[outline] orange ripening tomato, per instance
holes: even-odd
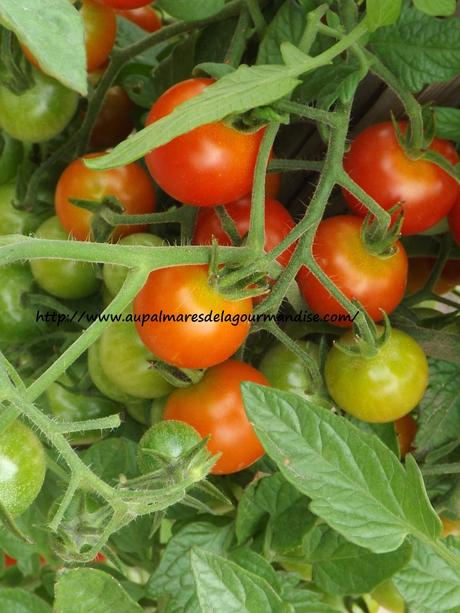
[[[411,452],[413,448],[412,444],[414,440],[417,430],[417,423],[410,413],[394,422],[395,429],[398,437],[401,458],[405,457],[407,453]]]
[[[449,225],[452,235],[453,239],[455,240],[456,244],[460,246],[460,197],[453,207],[449,215]]]
[[[230,360],[207,370],[200,382],[185,388],[176,390],[170,395],[165,408],[164,419],[182,421],[190,425],[203,437],[209,436],[208,449],[213,454],[220,452],[222,455],[212,469],[212,474],[230,474],[247,468],[264,454],[264,450],[254,431],[246,415],[243,403],[240,386],[243,381],[249,381],[269,386],[268,381],[258,370],[247,364],[234,360]]]
[[[355,138],[344,158],[344,168],[351,178],[383,208],[387,210],[401,203],[404,216],[402,234],[407,235],[419,233],[433,226],[449,213],[459,193],[458,183],[444,171],[433,163],[422,160],[412,160],[405,154],[398,142],[392,122],[384,122],[368,127]],[[438,153],[453,164],[458,163],[459,157],[453,145],[444,139],[434,139],[428,148]],[[363,216],[368,212],[361,202],[347,191],[343,190],[344,196],[353,212]],[[403,133],[407,130],[407,122],[400,122],[400,128]]]
[[[146,162],[151,174],[160,187],[173,198],[183,203],[198,206],[212,206],[232,202],[251,193],[255,166],[264,130],[260,129],[255,132],[241,132],[222,121],[209,123],[196,128],[149,152],[145,157]],[[147,126],[168,115],[183,103],[200,94],[215,82],[210,78],[195,78],[178,83],[165,92],[154,104],[147,118]]]
[[[134,163],[108,170],[93,170],[86,167],[83,161],[83,157],[72,162],[63,172],[56,187],[55,200],[56,213],[63,226],[72,237],[78,240],[90,240],[92,213],[71,203],[70,198],[89,201],[95,200],[95,209],[104,197],[115,196],[128,214],[145,214],[154,212],[156,204],[156,194],[152,183],[148,175],[139,164]],[[110,237],[114,240],[126,235],[144,231],[147,226],[139,225],[123,225],[116,228]],[[87,158],[103,155],[103,153],[96,153],[85,156]]]
[[[395,253],[387,258],[370,253],[361,239],[361,231],[364,220],[350,215],[341,215],[323,220],[319,225],[313,242],[313,256],[320,267],[349,300],[354,299],[359,301],[374,321],[381,321],[383,317],[382,310],[389,314],[398,306],[404,295],[407,278],[408,259],[404,248],[398,240],[395,244]],[[320,282],[303,266],[297,276],[299,288],[305,300],[311,309],[322,317],[333,315],[345,315],[347,312]],[[336,318],[334,324],[343,327],[350,327],[353,323],[348,319],[342,321]]]
[[[270,198],[265,199],[265,252],[269,251],[276,247],[287,235],[296,224],[284,206],[277,200]],[[220,245],[231,245],[231,239],[224,230],[220,219],[214,208],[201,208],[198,214],[193,240],[194,244],[209,245],[215,237]],[[234,223],[239,236],[243,238],[249,230],[250,223],[251,197],[245,197],[233,203],[225,205],[225,209]],[[292,245],[277,257],[277,261],[283,266],[287,266],[296,245]]]
[[[252,313],[252,299],[246,299],[235,301],[223,297],[210,284],[208,278],[208,267],[204,265],[191,265],[189,266],[177,266],[156,270],[150,274],[147,282],[134,301],[134,312],[138,334],[144,343],[154,355],[171,365],[183,368],[208,368],[224,361],[233,355],[246,339],[250,328],[249,318]],[[157,320],[151,317],[142,324],[141,319],[149,315],[156,316]],[[162,320],[163,316],[169,316],[176,320]]]
[[[410,257],[409,262],[408,279],[406,293],[412,295],[424,287],[435,264],[437,258],[425,257]],[[435,293],[441,295],[450,291],[455,287],[460,284],[460,260],[451,259],[447,261],[440,276],[433,289]]]
[[[445,517],[440,517],[443,527],[443,537],[453,536],[460,537],[460,520],[452,520]]]
[[[132,22],[147,32],[152,33],[158,30],[162,27],[162,22],[160,17],[156,11],[150,6],[144,6],[136,9],[126,10],[117,10],[116,13],[122,17]]]

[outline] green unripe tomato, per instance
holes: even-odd
[[[139,442],[137,453],[137,463],[140,471],[144,474],[156,471],[164,467],[164,463],[153,455],[146,453],[146,449],[157,453],[171,464],[174,464],[180,456],[200,442],[201,437],[195,429],[186,423],[172,420],[162,421],[150,427],[145,433]],[[203,448],[203,457],[205,460],[207,453]]]
[[[96,388],[104,395],[113,400],[121,403],[125,405],[139,402],[139,399],[122,391],[118,384],[112,382],[107,376],[101,365],[99,354],[100,340],[97,340],[88,350],[88,371],[91,379]]]
[[[74,115],[78,104],[78,94],[65,87],[53,78],[32,67],[32,75],[35,83],[31,88],[20,94],[16,94],[5,86],[0,85],[0,127],[11,136],[20,141],[32,143],[38,143],[50,140],[63,131]]]
[[[100,338],[99,357],[102,369],[109,380],[126,394],[139,398],[157,398],[167,395],[174,388],[150,364],[154,357],[144,345],[137,333],[134,324],[130,322],[114,322],[106,328]]]
[[[34,231],[41,222],[43,218],[31,212],[17,209],[13,206],[13,201],[15,194],[15,183],[7,183],[0,186],[0,235],[17,234],[22,234],[27,235]]]
[[[126,267],[112,264],[104,264],[103,269],[103,277],[104,283],[110,294],[113,296],[117,294],[121,288],[125,280],[129,270]],[[166,244],[159,236],[147,233],[134,233],[119,239],[118,244],[123,245],[128,245],[151,246],[157,247]]]
[[[0,267],[0,342],[21,342],[37,335],[45,329],[45,323],[41,321],[36,322],[36,308],[26,307],[22,304],[22,296],[33,289],[34,280],[29,265],[13,264]]]
[[[21,515],[32,503],[40,492],[45,476],[46,465],[44,449],[39,439],[30,429],[19,421],[15,421],[0,434],[0,502],[9,513],[14,517]]]
[[[346,354],[335,346],[328,353],[325,365],[325,378],[328,390],[335,403],[346,412],[362,420],[374,423],[384,423],[396,420],[410,412],[418,403],[424,395],[428,382],[428,363],[422,348],[413,338],[400,330],[393,328],[389,338],[374,357],[368,358],[357,355],[353,356]],[[353,346],[356,342],[353,332],[349,331],[340,338],[340,344]],[[381,333],[382,328],[378,327]]]
[[[266,377],[272,386],[281,390],[297,393],[302,396],[309,395],[313,392],[311,378],[305,364],[300,358],[281,343],[277,343],[270,348],[264,355],[259,365],[259,369]],[[310,341],[305,341],[297,340],[297,344],[314,359],[319,363],[319,349],[317,345]]]
[[[161,419],[163,411],[169,396],[165,396],[152,400],[143,400],[137,399],[133,401],[125,403],[126,411],[130,417],[142,424],[148,426],[152,425]]]
[[[18,166],[22,159],[23,155],[23,144],[12,138],[6,133],[0,133],[0,185],[10,182],[16,177]]]
[[[46,398],[49,409],[52,415],[59,421],[70,422],[80,421],[100,418],[109,416],[121,412],[121,407],[111,400],[104,397],[92,394],[75,393],[65,388],[72,386],[72,380],[66,373],[54,383],[50,385],[46,391]],[[92,431],[77,432],[66,435],[71,444],[80,445],[85,445],[90,444],[102,439],[109,431],[94,430]]]
[[[52,295],[64,299],[78,299],[86,297],[96,292],[100,285],[100,281],[97,276],[97,268],[94,264],[72,260],[56,259],[37,259],[31,261],[31,270],[39,286]],[[64,229],[57,216],[53,216],[40,225],[35,234],[37,238],[53,240],[68,240],[68,234]]]

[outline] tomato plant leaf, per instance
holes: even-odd
[[[438,137],[456,141],[460,141],[460,109],[447,107],[434,107],[435,134]]]
[[[393,579],[397,588],[408,603],[415,606],[420,613],[443,612],[451,612],[458,611],[460,607],[460,585],[458,571],[446,562],[445,558],[424,543],[413,540],[413,556],[407,565],[395,575]],[[460,556],[460,540],[450,537],[444,542],[453,556]]]
[[[246,410],[267,453],[274,460],[285,477],[298,489],[312,499],[310,509],[351,542],[377,553],[384,553],[398,548],[409,533],[423,534],[425,538],[436,538],[440,531],[440,520],[432,507],[417,475],[418,469],[406,471],[397,458],[376,436],[360,431],[347,420],[295,395],[243,382],[242,387]],[[355,502],[352,508],[349,503],[352,498]]]
[[[81,611],[91,611],[91,613],[105,613],[110,610],[128,613],[139,613],[143,610],[127,593],[116,579],[103,571],[85,568],[82,568],[65,572],[56,583],[54,610],[57,613],[81,613]]]
[[[225,0],[193,0],[193,3],[189,0],[161,0],[156,4],[172,16],[178,19],[186,21],[194,21],[208,18],[217,13],[225,7]]]
[[[371,49],[378,55],[381,60],[401,81],[404,85],[414,92],[418,92],[426,85],[433,83],[446,81],[458,75],[460,68],[460,22],[459,18],[437,19],[429,16],[413,8],[405,7],[398,22],[392,26],[380,29],[371,36],[370,43]]]
[[[281,589],[281,584],[279,576],[269,562],[263,557],[248,547],[244,546],[233,550],[228,554],[228,559],[248,571],[262,578],[279,593]]]
[[[417,454],[422,457],[431,451],[457,438],[460,427],[460,388],[458,384],[460,377],[460,365],[440,360],[429,359],[430,371],[429,381],[427,390],[419,405],[419,414],[418,429],[415,441]]]
[[[460,365],[460,334],[453,332],[424,327],[402,312],[402,311],[392,314],[391,321],[396,327],[406,332],[416,340],[422,347],[427,356],[455,363]]]
[[[389,423],[381,424],[365,422],[356,418],[351,417],[350,420],[356,427],[368,433],[377,435],[381,441],[385,443],[390,450],[399,458],[399,449],[398,438],[393,423]]]
[[[285,573],[283,577],[282,596],[283,602],[290,603],[296,613],[337,613],[338,607],[321,602],[322,594],[306,588],[305,584],[300,582],[299,575]]]
[[[434,16],[449,16],[454,14],[456,9],[456,0],[413,0],[414,6],[419,10],[429,15]]]
[[[229,613],[250,613],[256,611],[263,611],[277,613],[290,610],[289,606],[284,603],[268,582],[234,563],[210,552],[194,548],[191,553],[191,565],[197,589],[198,598],[203,613],[212,613],[218,610],[224,610]]]
[[[16,587],[12,588],[0,588],[0,610],[10,613],[51,613],[52,610],[50,605],[34,594],[26,590]]]
[[[83,24],[78,12],[72,4],[66,0],[42,0],[38,2],[34,0],[2,0],[0,4],[0,22],[17,35],[20,41],[28,47],[46,73],[55,78],[63,84],[83,95],[87,94],[86,54],[85,50]]]
[[[204,89],[202,93],[178,106],[172,113],[145,128],[119,145],[108,155],[87,160],[87,165],[93,169],[111,168],[135,161],[153,149],[203,124],[218,121],[232,114],[241,114],[253,108],[270,104],[291,92],[300,81],[290,76],[288,67],[280,66],[242,66],[234,72],[224,77],[214,84]]]
[[[366,0],[366,24],[370,32],[372,32],[383,26],[387,26],[396,23],[401,11],[402,0]]]
[[[90,466],[95,473],[107,482],[117,483],[121,472],[128,478],[135,477],[138,473],[136,458],[137,445],[132,441],[121,437],[119,438],[110,438],[94,444],[83,454],[83,460]]]
[[[328,594],[339,595],[348,595],[366,593],[371,591],[382,582],[404,567],[411,557],[411,547],[408,543],[404,543],[397,549],[391,552],[381,554],[377,554],[347,541],[339,534],[323,524],[317,527],[309,536],[307,543],[307,560],[313,564],[313,579],[316,585]]]

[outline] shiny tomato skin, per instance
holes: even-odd
[[[408,279],[406,291],[407,294],[412,294],[418,291],[424,287],[435,264],[437,258],[425,257],[411,257],[409,261]],[[460,284],[460,260],[451,259],[447,261],[440,276],[433,289],[434,292],[440,295],[444,294],[450,291],[455,287]]]
[[[85,33],[85,42],[87,58],[87,70],[92,71],[105,63],[112,50],[115,42],[117,29],[116,19],[116,15],[112,8],[103,5],[98,2],[91,0],[83,0],[81,11]]]
[[[419,233],[431,227],[448,214],[456,199],[459,191],[456,181],[434,164],[423,160],[412,160],[407,157],[398,143],[392,122],[385,122],[368,127],[355,138],[344,158],[344,168],[351,178],[386,210],[401,202],[404,215],[402,234],[407,235]],[[431,150],[438,152],[454,165],[458,162],[459,158],[452,143],[441,139],[434,139],[430,146]],[[367,213],[367,209],[353,196],[344,189],[343,194],[353,212],[363,216]],[[403,132],[407,129],[407,123],[401,122],[400,126]]]
[[[264,454],[264,450],[247,418],[244,408],[240,387],[242,381],[249,381],[268,386],[268,382],[260,372],[248,364],[233,360],[229,360],[208,370],[197,384],[175,391],[169,398],[165,409],[164,418],[182,421],[192,426],[202,437],[209,436],[208,449],[213,455],[221,451],[222,455],[212,469],[212,474],[230,474],[247,468]]]
[[[265,205],[265,251],[270,251],[281,242],[295,225],[294,220],[282,204],[277,200],[270,198],[266,198]],[[211,243],[214,236],[220,245],[231,245],[231,240],[224,230],[217,212],[212,208],[203,208],[199,210],[193,240],[194,244],[206,245]],[[225,209],[234,222],[239,235],[242,239],[248,232],[250,223],[251,197],[244,197],[238,201],[225,205]],[[295,246],[291,246],[276,259],[283,266],[287,266]]]
[[[132,131],[134,127],[131,117],[131,113],[134,109],[134,105],[125,91],[122,87],[116,85],[108,89],[101,112],[99,114],[91,135],[90,146],[95,149],[104,149],[113,147],[125,139]]]
[[[134,9],[148,5],[152,3],[152,0],[98,0],[103,4],[107,6],[111,7],[115,9],[128,10]]]
[[[414,449],[412,444],[415,438],[418,429],[417,423],[410,413],[395,421],[394,424],[399,443],[400,453],[401,458],[403,458]]]
[[[172,365],[183,368],[207,368],[223,362],[233,355],[245,340],[251,325],[247,320],[252,313],[252,299],[232,301],[220,295],[208,282],[208,267],[204,265],[191,265],[166,268],[154,271],[150,274],[147,282],[134,301],[134,315],[138,318],[145,314],[165,314],[189,316],[188,321],[146,321],[143,326],[138,319],[136,325],[140,338],[155,356]],[[236,325],[232,325],[231,321],[199,321],[199,318],[219,316],[223,311],[226,316],[235,318]],[[195,322],[191,321],[190,316],[195,316]],[[247,321],[239,321],[243,316]]]
[[[460,198],[459,198],[452,209],[449,216],[449,226],[454,240],[456,244],[460,246]]]
[[[156,198],[154,187],[147,174],[140,165],[134,163],[108,170],[92,170],[86,167],[82,157],[72,162],[63,172],[56,187],[55,200],[56,213],[65,229],[77,240],[86,240],[90,239],[91,211],[73,205],[69,200],[70,198],[99,201],[106,196],[115,196],[124,207],[127,214],[138,214],[151,213],[155,210]],[[116,228],[112,234],[113,239],[145,230],[146,226],[139,225],[135,226],[123,225]],[[103,155],[101,152],[84,156],[88,158]]]
[[[343,215],[329,218],[320,223],[313,244],[313,254],[320,267],[349,299],[356,298],[364,307],[375,322],[383,319],[382,309],[389,314],[396,308],[403,298],[406,285],[408,262],[405,250],[399,241],[395,243],[396,253],[389,257],[379,257],[368,252],[361,239],[361,228],[364,220],[354,216]],[[309,271],[306,267],[302,267],[298,274],[297,279],[301,293],[311,309],[323,317],[334,314],[346,314],[346,310],[336,300]],[[344,327],[352,326],[352,322],[348,320],[341,321],[337,320],[334,324]]]
[[[428,363],[423,350],[415,340],[400,330],[392,328],[390,337],[374,357],[368,358],[357,355],[352,357],[333,345],[326,358],[325,367],[325,380],[329,392],[338,407],[361,420],[373,423],[385,423],[401,418],[414,408],[424,395],[428,382]],[[348,331],[339,339],[342,345],[354,345],[356,341],[352,331]]]
[[[274,199],[278,198],[281,186],[281,175],[278,173],[267,173],[265,183],[265,190],[266,196]]]
[[[160,17],[156,11],[152,7],[147,5],[148,6],[142,6],[138,8],[129,10],[116,10],[117,14],[137,25],[147,32],[152,33],[158,30],[162,27],[162,22]]]
[[[149,152],[145,157],[147,165],[154,179],[165,192],[182,203],[199,206],[213,206],[235,201],[251,192],[256,161],[262,137],[264,133],[263,128],[253,133],[241,133],[222,122],[214,122],[196,128]],[[169,114],[182,103],[202,93],[205,88],[213,84],[213,79],[197,78],[181,82],[167,90],[154,104],[148,116],[146,126]]]

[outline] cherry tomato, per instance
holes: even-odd
[[[428,383],[428,365],[424,352],[415,340],[405,333],[393,327],[390,337],[375,357],[350,356],[335,346],[328,353],[325,365],[325,379],[328,390],[335,403],[346,412],[362,420],[373,423],[383,423],[396,420],[410,412],[422,398]],[[352,346],[356,344],[356,339],[352,331],[348,331],[340,339],[340,344]]]
[[[145,158],[148,167],[153,177],[163,190],[178,201],[188,204],[200,206],[212,206],[231,202],[251,193],[256,160],[264,130],[261,129],[253,133],[242,133],[223,122],[214,122],[196,128],[147,154]],[[182,103],[200,94],[215,81],[205,78],[197,78],[181,82],[167,90],[154,104],[148,116],[146,124],[150,124],[169,114]]]
[[[22,234],[27,235],[37,228],[42,219],[42,216],[30,211],[15,208],[13,205],[16,187],[15,184],[9,183],[0,186],[0,235],[17,234]]]
[[[12,264],[5,266],[0,266],[0,342],[13,343],[20,343],[38,335],[42,332],[45,326],[43,321],[36,321],[36,308],[23,305],[22,296],[32,291],[34,280],[29,265],[17,264]]]
[[[0,501],[4,508],[14,517],[22,514],[34,501],[41,489],[45,477],[46,463],[44,449],[39,439],[29,428],[19,421],[15,421],[0,433]]]
[[[453,536],[460,537],[460,520],[452,520],[445,517],[441,517],[443,528],[443,537]]]
[[[70,198],[99,201],[108,196],[115,196],[128,214],[140,214],[151,213],[155,210],[156,202],[155,190],[148,176],[141,166],[135,163],[108,170],[92,170],[86,167],[82,158],[74,161],[65,169],[58,182],[55,197],[56,212],[64,228],[77,240],[86,240],[90,237],[92,212],[71,204]],[[112,233],[112,238],[116,238],[145,230],[145,226],[128,226],[123,225],[116,228]],[[96,157],[103,154],[98,153],[89,155],[85,157]],[[96,201],[95,208],[100,203]]]
[[[281,203],[271,198],[266,198],[265,207],[265,251],[270,251],[281,242],[295,225],[294,221],[291,216]],[[232,245],[231,240],[224,230],[217,212],[212,208],[204,208],[199,210],[192,243],[205,245],[211,244],[214,236],[220,245]],[[245,197],[233,203],[225,205],[225,209],[233,221],[239,236],[243,238],[249,230],[250,221],[251,201],[250,197]],[[278,256],[277,261],[283,266],[287,265],[294,250],[294,245]]]
[[[286,391],[297,393],[302,396],[309,395],[313,392],[311,378],[304,362],[295,354],[291,351],[282,343],[277,343],[266,351],[259,365],[259,369],[273,387]],[[307,353],[319,363],[319,347],[313,342],[299,340],[295,342]]]
[[[103,269],[103,279],[106,287],[112,296],[115,296],[121,288],[125,280],[129,270],[126,267],[109,264],[104,264]],[[121,238],[117,243],[121,245],[137,245],[157,247],[165,244],[164,243],[163,239],[153,234],[145,233],[137,233]]]
[[[158,30],[162,27],[162,22],[160,17],[156,11],[152,7],[147,5],[136,9],[126,10],[116,10],[117,14],[126,19],[134,23],[147,32],[152,33]]]
[[[116,9],[128,10],[137,8],[145,6],[151,4],[153,0],[100,0],[103,4],[112,7]]]
[[[233,301],[221,296],[208,282],[208,267],[204,265],[192,265],[190,266],[177,266],[154,271],[150,274],[147,282],[134,301],[134,310],[137,330],[143,342],[157,357],[172,365],[184,368],[206,368],[222,362],[232,356],[245,340],[250,328],[249,317],[252,313],[252,301],[248,299]],[[177,321],[162,321],[165,315],[173,316]],[[143,315],[149,317],[142,326]]]
[[[0,127],[12,137],[21,141],[33,143],[38,143],[50,140],[63,131],[72,118],[77,108],[78,100],[78,94],[66,88],[54,79],[32,68],[34,84],[31,88],[19,95],[14,93],[5,86],[0,85]]]
[[[459,198],[452,209],[449,218],[449,226],[453,237],[456,243],[460,246],[460,198]]]
[[[401,202],[404,215],[402,233],[406,235],[422,232],[435,224],[448,214],[456,199],[459,191],[456,181],[433,163],[421,160],[411,160],[404,152],[398,142],[392,122],[385,122],[368,127],[352,141],[350,149],[344,157],[344,168],[351,178],[383,207],[386,211]],[[453,164],[458,163],[459,158],[452,143],[441,139],[434,139],[430,146],[431,150],[436,151]],[[354,212],[364,216],[368,210],[353,196],[344,189],[344,195],[350,207]],[[403,133],[407,128],[407,123],[401,121],[400,126]]]
[[[202,438],[194,428],[184,422],[170,420],[160,422],[150,427],[140,439],[137,452],[137,462],[140,472],[144,474],[156,471],[165,467],[165,463],[161,461],[163,459],[172,466],[179,459],[181,455],[188,451],[200,442]],[[160,457],[154,457],[157,453]]]
[[[407,256],[403,246],[399,241],[395,243],[396,253],[389,257],[381,257],[374,255],[367,250],[361,239],[362,220],[356,217],[344,215],[329,218],[320,223],[313,243],[313,254],[318,264],[328,276],[349,299],[355,298],[361,303],[375,322],[383,319],[383,311],[390,313],[396,308],[403,298],[407,279]],[[301,293],[311,309],[323,318],[333,315],[345,315],[346,311],[337,301],[304,266],[299,272],[297,279]],[[344,327],[353,325],[351,321],[336,319],[333,324]]]
[[[91,137],[90,144],[93,149],[104,149],[114,147],[126,138],[132,131],[134,127],[131,115],[134,105],[125,91],[122,87],[116,85],[108,89],[102,109],[95,124]]]
[[[120,405],[107,398],[97,394],[96,390],[90,389],[80,392],[69,390],[75,385],[76,379],[71,377],[78,377],[77,381],[85,374],[80,361],[71,366],[71,375],[66,373],[48,387],[45,394],[47,407],[56,420],[69,423],[73,422],[100,418],[115,414],[120,412]],[[93,443],[103,438],[107,431],[94,430],[72,433],[67,435],[69,442],[75,445],[85,445]]]
[[[100,285],[100,280],[97,275],[97,267],[93,264],[71,260],[49,259],[37,259],[31,261],[30,265],[34,277],[40,287],[54,296],[65,299],[77,299],[86,297],[96,292]],[[52,240],[65,240],[69,237],[57,217],[53,216],[44,222],[37,230],[35,234],[37,238]]]
[[[115,322],[106,328],[100,338],[99,355],[102,368],[109,380],[126,393],[137,398],[158,398],[167,394],[174,388],[152,367],[151,362],[155,358],[146,348],[136,333],[134,325],[128,322]],[[116,354],[117,359],[113,359]]]
[[[409,259],[409,266],[406,293],[412,295],[424,287],[435,264],[437,258],[425,257],[414,257]],[[433,289],[434,292],[441,295],[450,291],[455,287],[460,284],[460,260],[451,259],[447,261],[439,278]]]
[[[410,453],[413,449],[412,442],[413,444],[417,430],[417,423],[410,413],[394,422],[395,428],[398,438],[401,458],[405,457],[407,453]]]
[[[23,147],[22,143],[12,138],[6,133],[0,132],[0,185],[8,183],[16,178],[17,168],[23,157]]]
[[[264,450],[257,437],[246,415],[241,394],[240,385],[243,381],[250,381],[268,386],[268,382],[259,371],[247,364],[233,360],[229,360],[206,371],[202,379],[196,385],[174,391],[169,398],[165,409],[164,418],[182,421],[192,426],[203,437],[210,436],[207,449],[213,454],[221,452],[221,456],[212,469],[212,474],[230,474],[247,468],[264,454]]]
[[[8,568],[16,565],[17,564],[17,560],[11,557],[6,554],[4,554],[4,563],[6,568]]]
[[[265,192],[266,196],[270,198],[277,199],[280,191],[281,185],[281,175],[278,173],[267,173],[265,183]]]

